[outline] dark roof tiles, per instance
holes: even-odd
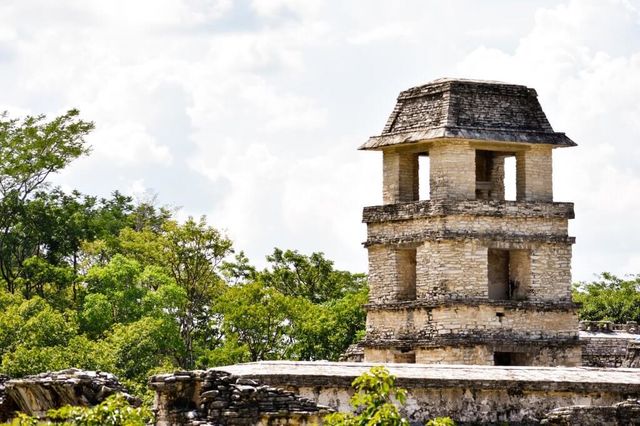
[[[495,82],[458,79],[439,79],[424,85],[408,89],[399,94],[396,105],[387,122],[381,135],[373,137],[359,149],[376,149],[381,147],[442,138],[459,138],[492,141],[535,143],[544,143],[559,146],[575,146],[576,144],[563,133],[554,132],[545,115],[538,101],[536,91],[525,86]]]

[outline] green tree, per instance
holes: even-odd
[[[314,303],[321,303],[340,298],[347,293],[356,291],[366,285],[366,280],[364,274],[353,274],[349,272],[334,269],[333,262],[325,258],[323,253],[313,253],[309,257],[292,250],[283,250],[275,248],[273,253],[266,258],[271,267],[259,273],[259,279],[267,285],[275,288],[285,295],[303,297]]]
[[[301,316],[301,312],[311,306],[310,302],[300,298],[287,297],[274,288],[268,287],[260,282],[254,282],[246,284],[230,287],[220,299],[218,305],[218,310],[223,316],[222,328],[225,338],[230,340],[232,347],[245,346],[251,361],[281,359],[286,358],[293,343],[292,331]]]
[[[116,324],[105,339],[105,345],[111,350],[114,365],[112,371],[122,378],[133,380],[139,383],[145,383],[149,372],[160,366],[166,366],[170,368],[176,364],[176,360],[181,358],[184,351],[176,322],[160,318],[144,317],[138,321],[130,324]]]
[[[397,401],[402,406],[406,400],[407,390],[395,387],[395,376],[391,375],[383,366],[376,366],[355,379],[352,384],[356,391],[350,402],[355,414],[347,413],[332,413],[325,417],[324,422],[325,426],[390,426],[409,425],[408,419],[402,417],[397,406],[393,401]]]
[[[232,251],[232,242],[216,229],[207,225],[203,216],[199,221],[189,218],[183,225],[172,220],[164,221],[159,234],[147,228],[141,231],[125,230],[121,233],[120,243],[122,252],[137,259],[143,264],[161,266],[171,278],[184,292],[184,304],[175,311],[185,352],[185,356],[180,361],[180,367],[193,369],[198,350],[197,340],[205,347],[214,347],[220,339],[219,324],[211,308],[224,291],[225,284],[221,277],[220,268],[222,262]]]
[[[9,118],[6,112],[0,115],[0,179],[0,275],[4,278],[9,292],[15,292],[14,283],[21,265],[20,259],[12,256],[13,252],[8,246],[15,244],[17,236],[12,233],[16,224],[24,213],[25,201],[39,188],[43,185],[50,174],[59,171],[76,158],[88,152],[84,138],[94,127],[93,123],[80,120],[78,110],[72,110],[48,122],[44,115],[28,116],[22,120]],[[31,257],[34,253],[30,253],[22,258]]]
[[[354,292],[348,293],[342,298],[319,305],[311,305],[302,311],[302,319],[297,323],[295,328],[292,332],[295,340],[294,349],[294,355],[297,359],[306,360],[330,360],[337,361],[342,353],[351,345],[363,337],[365,328],[366,314],[364,306],[368,298],[368,292],[366,287]]]
[[[597,280],[589,283],[583,282],[574,285],[573,296],[574,301],[582,305],[579,312],[580,319],[593,321],[606,320],[618,323],[624,323],[628,321],[635,321],[640,322],[640,275],[631,276],[626,280],[606,272],[601,274]]]
[[[143,271],[142,267],[137,261],[126,258],[118,253],[106,266],[96,266],[90,269],[85,278],[88,293],[101,294],[107,297],[99,300],[102,307],[108,303],[112,309],[111,316],[114,322],[127,323],[138,320],[144,313],[140,300],[146,295],[146,290],[141,284],[139,279]],[[91,302],[97,301],[96,296],[89,296],[89,301],[84,301],[84,311],[92,312]],[[105,314],[101,314],[103,319]]]
[[[146,407],[132,407],[123,394],[117,393],[108,397],[101,403],[93,407],[88,407],[66,406],[59,409],[51,410],[47,411],[47,417],[57,422],[65,422],[65,424],[84,426],[144,426],[153,422],[153,416],[151,411]]]

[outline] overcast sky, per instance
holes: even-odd
[[[258,266],[275,246],[307,252],[322,251],[342,269],[366,271],[365,229],[361,222],[362,206],[381,204],[381,153],[355,150],[368,136],[380,133],[400,91],[444,76],[499,80],[534,87],[554,130],[566,132],[580,147],[554,151],[555,200],[576,202],[576,217],[569,228],[578,241],[574,248],[573,279],[590,280],[597,272],[640,273],[640,0],[521,1],[259,0],[0,0],[0,109],[16,115],[43,113],[53,116],[75,107],[97,127],[88,139],[94,152],[55,177],[55,183],[90,194],[107,195],[115,189],[140,197],[147,191],[158,193],[158,203],[181,207],[179,217],[207,215],[211,225],[223,229]]]

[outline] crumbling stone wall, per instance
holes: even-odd
[[[581,321],[579,325],[580,331],[580,339],[583,344],[582,357],[584,366],[599,367],[611,367],[613,368],[622,366],[631,367],[640,367],[640,363],[637,365],[632,361],[635,356],[635,348],[640,342],[640,330],[637,323],[633,321],[622,324],[615,324],[609,321]]]
[[[65,405],[82,406],[90,406],[97,405],[109,396],[115,393],[122,393],[132,406],[139,406],[141,402],[138,398],[129,395],[126,389],[113,374],[103,372],[87,371],[76,369],[69,369],[56,372],[48,372],[17,379],[0,378],[0,421],[11,419],[17,411],[40,418],[44,418],[48,410],[61,407]]]
[[[579,405],[593,407],[611,406],[629,398],[640,399],[640,372],[628,369],[603,369],[526,367],[493,367],[466,365],[430,365],[386,364],[389,371],[397,377],[397,385],[408,390],[407,403],[401,411],[414,425],[423,424],[430,418],[449,415],[460,424],[499,424],[504,421],[513,424],[539,424],[546,414],[555,408]],[[365,363],[292,362],[278,361],[243,364],[219,368],[236,378],[252,379],[263,386],[286,389],[298,396],[339,411],[350,411],[349,399],[353,395],[352,380],[369,369],[374,364]],[[164,395],[169,392],[159,387],[157,403],[165,403]]]
[[[627,349],[627,353],[624,361],[623,362],[622,366],[628,368],[640,368],[640,341],[635,340],[629,342]]]
[[[532,145],[525,151],[516,152],[516,200],[539,201],[549,202],[553,201],[552,176],[552,147],[549,145]]]
[[[9,377],[4,375],[0,375],[0,422],[5,422],[9,420],[13,417],[13,414],[18,408],[13,401],[7,397],[6,392],[5,384],[9,379]]]
[[[261,385],[254,380],[233,376],[222,371],[210,370],[206,371],[179,371],[172,374],[155,375],[150,378],[150,387],[156,391],[155,403],[156,426],[189,425],[243,426],[264,425],[284,425],[299,426],[316,424],[329,411],[328,407],[321,406],[310,400],[296,395],[292,392],[269,386]]]
[[[610,406],[576,406],[557,408],[548,413],[541,422],[542,425],[573,426],[623,426],[640,425],[640,402],[636,399],[630,399]]]

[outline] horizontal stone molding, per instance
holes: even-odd
[[[409,220],[419,218],[453,216],[457,215],[472,216],[506,217],[519,218],[554,218],[571,219],[575,218],[574,204],[569,202],[534,202],[512,201],[480,200],[459,201],[447,200],[425,200],[419,201],[365,207],[363,211],[363,223],[374,223]]]
[[[493,247],[495,242],[516,244],[539,243],[570,244],[575,244],[576,238],[564,235],[499,233],[497,232],[468,232],[440,230],[442,231],[426,231],[404,235],[394,236],[371,236],[363,243],[364,247],[370,247],[376,245],[391,245],[398,246],[419,244],[424,241],[435,241],[444,240],[455,241],[480,240],[489,247]],[[516,248],[527,248],[526,246]]]
[[[496,333],[498,332],[488,333],[479,330],[475,330],[471,333],[444,335],[440,335],[427,338],[419,337],[415,335],[407,335],[402,338],[390,339],[377,338],[370,333],[362,343],[363,348],[403,348],[407,349],[424,348],[433,348],[449,346],[475,346],[479,345],[488,346],[529,348],[548,347],[573,347],[583,345],[577,333],[571,336],[545,336],[541,338],[534,338],[530,335],[520,334],[510,332]]]
[[[495,300],[476,298],[465,298],[461,299],[420,300],[402,301],[382,303],[369,303],[364,306],[367,311],[388,311],[426,309],[430,309],[446,307],[467,306],[477,307],[482,306],[501,308],[508,310],[514,310],[523,309],[535,311],[574,311],[580,308],[581,304],[570,301],[530,300]]]

